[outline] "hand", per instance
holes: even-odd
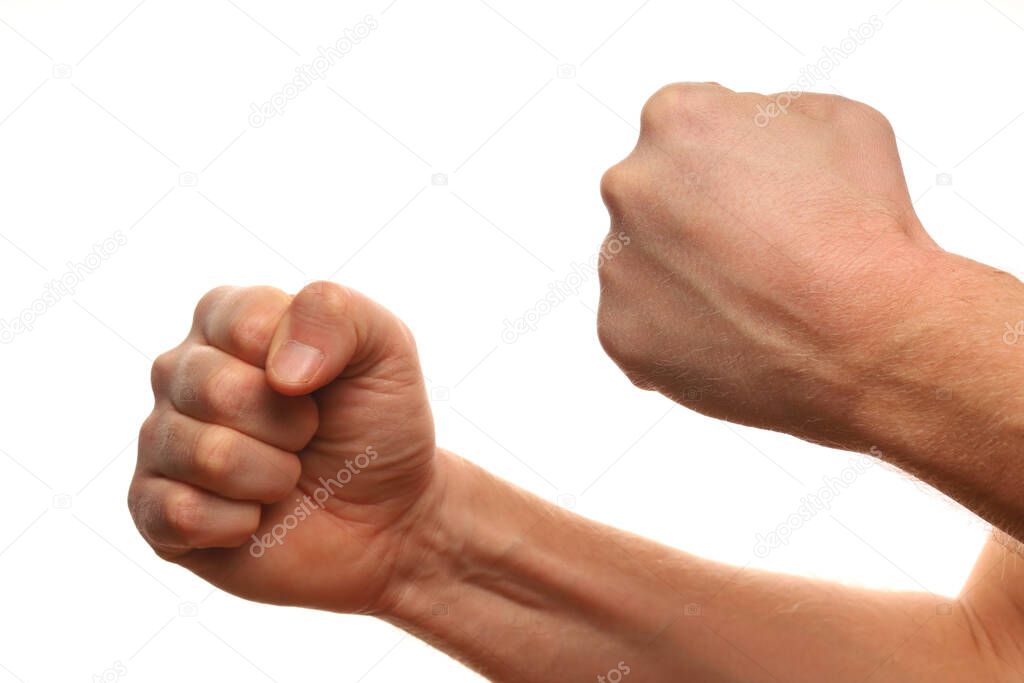
[[[385,609],[407,531],[429,514],[440,482],[432,418],[412,336],[397,318],[362,295],[331,283],[316,283],[292,297],[272,288],[219,288],[206,295],[197,308],[191,333],[181,345],[157,359],[153,369],[155,408],[141,429],[138,465],[129,493],[129,505],[139,530],[160,556],[181,564],[222,589],[253,600],[352,612],[375,613]]]
[[[638,386],[658,390],[700,412],[742,423],[786,431],[813,440],[850,445],[860,439],[855,419],[857,403],[884,362],[896,353],[893,345],[925,310],[920,296],[945,253],[928,237],[912,208],[891,128],[883,116],[868,106],[839,97],[804,93],[784,113],[762,95],[733,92],[716,84],[677,84],[661,89],[644,106],[640,139],[632,154],[604,174],[601,190],[613,223],[603,253],[599,335],[604,348]]]

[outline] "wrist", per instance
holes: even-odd
[[[875,454],[893,461],[956,497],[969,497],[969,488],[978,485],[967,472],[971,457],[990,467],[997,466],[1001,451],[1015,451],[1024,436],[1024,398],[1019,390],[1024,367],[1024,337],[1004,339],[1009,324],[1011,331],[1024,316],[1024,284],[1009,274],[945,251],[931,252],[914,286],[915,295],[895,324],[870,347],[871,360],[862,364],[863,389],[853,414],[865,448],[875,447]]]
[[[509,651],[533,652],[538,661],[545,656],[544,633],[565,628],[554,615],[572,611],[558,587],[559,554],[565,545],[555,541],[554,547],[538,542],[538,537],[552,530],[548,520],[569,514],[491,475],[455,455],[438,450],[439,485],[429,494],[434,497],[431,516],[421,519],[414,532],[407,536],[385,608],[377,616],[450,654],[491,680],[543,680],[541,672],[531,670],[535,664],[509,655]]]
[[[706,598],[709,588],[702,584],[698,590],[673,590],[674,582],[659,571],[688,561],[674,551],[584,519],[497,478],[450,453],[438,453],[446,482],[433,520],[408,537],[404,561],[396,575],[388,608],[378,616],[451,654],[493,681],[561,680],[605,672],[625,658],[638,664],[641,658],[678,657],[676,641],[662,632],[679,618],[684,593],[697,604]],[[563,638],[552,640],[551,633],[562,634]]]
[[[489,571],[541,521],[559,512],[554,506],[500,480],[451,452],[439,448],[436,457],[436,473],[422,501],[423,511],[403,537],[390,584],[378,616],[392,622],[419,629],[454,609],[454,605],[480,578],[480,571]]]

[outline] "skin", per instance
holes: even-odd
[[[635,383],[713,416],[881,457],[925,479],[991,521],[998,529],[956,601],[925,594],[880,592],[722,565],[592,522],[536,498],[438,446],[412,334],[397,318],[358,292],[332,283],[315,283],[293,297],[272,288],[220,288],[203,297],[187,339],[153,365],[155,409],[144,425],[128,504],[140,532],[158,554],[234,594],[258,601],[372,615],[406,629],[496,681],[598,680],[756,682],[1020,681],[1024,673],[1024,565],[1017,551],[1024,511],[1019,494],[1024,467],[1014,456],[1023,445],[1011,348],[1000,337],[1024,301],[1024,285],[1007,275],[943,251],[926,235],[910,204],[890,127],[874,109],[839,98],[805,94],[763,126],[754,115],[773,100],[708,84],[679,84],[660,90],[644,107],[639,145],[601,183],[613,222],[603,258],[599,332],[602,345]]]

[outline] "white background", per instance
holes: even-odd
[[[897,131],[911,191],[923,221],[942,245],[1019,274],[1024,238],[1020,157],[1024,144],[1024,89],[1009,86],[1024,59],[1024,6],[1011,0],[866,2],[522,2],[487,0],[278,3],[255,0],[0,3],[0,321],[18,318],[48,286],[118,230],[128,240],[68,295],[37,310],[31,329],[0,348],[0,682],[114,680],[116,662],[138,681],[479,680],[446,657],[391,627],[368,619],[245,603],[156,558],[137,535],[124,504],[140,424],[152,405],[147,376],[152,359],[184,337],[195,301],[216,284],[270,284],[293,291],[312,278],[332,278],[374,296],[406,320],[416,333],[431,387],[440,443],[542,496],[575,506],[578,512],[710,558],[884,588],[955,594],[985,536],[985,526],[932,491],[882,467],[872,467],[765,559],[754,556],[755,535],[771,531],[850,463],[849,457],[778,435],[717,423],[633,388],[602,353],[595,335],[596,280],[593,276],[514,344],[501,341],[504,322],[521,316],[595,251],[608,224],[597,190],[599,174],[631,149],[642,102],[659,86],[677,80],[716,80],[740,90],[780,91],[873,14],[884,26],[816,88],[866,101],[888,114]],[[260,127],[249,126],[250,105],[270,99],[305,64],[369,14],[378,27],[317,82]]]

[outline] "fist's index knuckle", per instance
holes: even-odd
[[[835,103],[835,115],[839,122],[848,124],[855,127],[862,127],[866,125],[871,125],[886,131],[892,131],[892,126],[887,117],[878,110],[863,102],[833,95]]]
[[[230,309],[207,320],[204,329],[204,334],[212,344],[251,363],[262,364],[280,321],[291,299],[284,291],[268,286],[249,287],[236,293],[228,304]]]
[[[726,90],[717,84],[705,83],[672,83],[661,88],[648,99],[641,112],[641,122],[642,130],[656,133],[676,130],[679,125],[712,115],[719,105],[719,96]]]
[[[355,293],[351,290],[336,283],[328,281],[316,281],[305,286],[295,297],[292,302],[290,312],[304,322],[317,326],[330,326],[351,313],[353,306]]]
[[[210,290],[201,297],[195,308],[193,319],[197,327],[201,327],[203,320],[211,314],[219,302],[236,289],[236,287],[224,285]]]
[[[638,168],[628,160],[626,160],[612,166],[603,174],[600,183],[600,191],[602,199],[609,210],[615,215],[620,216],[626,212],[629,205],[637,201],[642,201],[648,186]]]
[[[269,348],[278,320],[268,321],[267,317],[256,315],[244,315],[234,321],[227,332],[228,337],[227,344],[230,349],[243,351],[255,356],[259,353],[263,356]]]
[[[151,386],[154,394],[160,393],[170,385],[177,365],[177,354],[173,351],[168,351],[159,355],[154,361],[151,370]]]

